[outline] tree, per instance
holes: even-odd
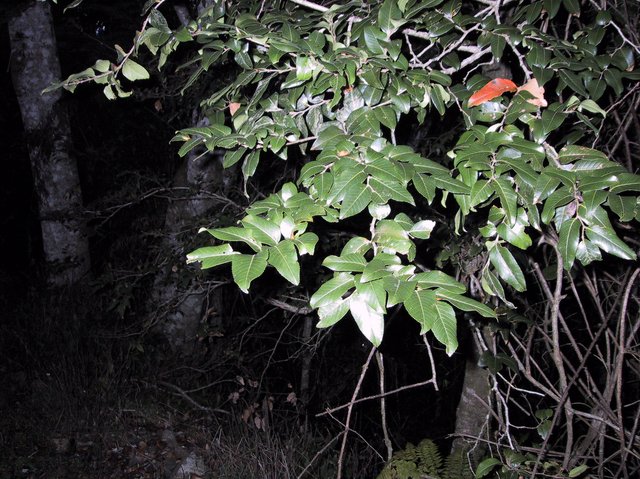
[[[60,83],[68,89],[88,80],[101,83],[108,98],[128,95],[120,80],[147,80],[149,71],[133,59],[143,44],[158,60],[159,69],[180,45],[195,42],[188,85],[219,68],[236,68],[235,79],[201,100],[210,124],[182,129],[174,139],[182,142],[181,157],[201,146],[211,152],[224,151],[223,166],[241,165],[245,183],[283,159],[297,168],[277,191],[251,203],[237,225],[203,229],[222,244],[202,247],[187,256],[205,269],[230,263],[233,279],[243,292],[270,267],[295,288],[301,288],[301,258],[321,249],[329,276],[320,280],[309,302],[321,318],[317,327],[330,327],[349,313],[374,347],[382,345],[386,312],[403,307],[425,333],[431,332],[451,356],[458,347],[458,318],[464,312],[473,320],[480,358],[492,375],[494,392],[500,388],[496,372],[505,365],[555,401],[550,411],[533,407],[543,444],[537,457],[505,458],[503,469],[513,476],[536,473],[543,467],[576,477],[586,468],[574,454],[574,424],[589,437],[602,433],[602,423],[588,425],[587,416],[617,416],[615,429],[621,451],[637,444],[619,394],[617,409],[590,404],[583,410],[570,400],[577,388],[589,389],[569,374],[580,373],[609,325],[604,313],[601,332],[575,348],[576,359],[562,352],[562,336],[575,341],[561,310],[565,286],[589,265],[608,256],[634,262],[637,253],[619,233],[622,224],[639,219],[640,177],[596,147],[610,127],[606,121],[626,99],[637,100],[639,74],[633,69],[640,49],[633,25],[637,4],[603,5],[575,0],[519,2],[436,0],[388,0],[370,3],[289,1],[270,5],[260,1],[216,2],[190,24],[172,29],[160,10],[165,1],[148,2],[144,24],[130,51],[120,50],[116,63],[100,60],[95,66]],[[544,338],[554,376],[541,381],[529,362],[535,352],[476,330],[486,324],[498,329],[508,322],[513,335],[521,319],[511,309],[523,302],[530,273],[546,301],[548,333]],[[617,367],[621,369],[638,328],[618,325]],[[560,460],[543,463],[552,431],[562,415],[567,430],[552,447],[561,449]],[[521,452],[509,429],[509,418],[496,426],[502,436],[498,444]],[[327,224],[343,230],[343,242],[318,246]],[[623,369],[607,378],[604,397],[610,405]],[[480,469],[486,476],[503,461],[491,457]],[[626,302],[619,308],[621,325],[628,320]],[[619,460],[615,466],[628,475],[631,468]],[[589,442],[580,451],[594,458]]]
[[[51,14],[49,5],[34,0],[13,11],[9,20],[9,31],[12,49],[12,73],[14,88],[21,110],[33,175],[35,180],[42,239],[47,268],[48,281],[53,285],[62,286],[75,283],[88,273],[90,267],[89,246],[82,216],[82,197],[77,165],[71,154],[71,131],[67,112],[64,105],[60,103],[61,93],[57,91],[42,94],[43,89],[61,77]]]

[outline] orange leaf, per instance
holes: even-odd
[[[470,97],[468,105],[470,107],[478,106],[499,96],[508,91],[511,92],[516,91],[517,87],[511,80],[502,78],[497,78],[490,81],[484,86]]]
[[[229,104],[229,108],[231,116],[233,116],[238,109],[240,108],[241,104],[236,102],[230,102]]]
[[[540,86],[534,77],[525,84],[518,88],[518,91],[527,91],[535,97],[527,100],[531,104],[541,107],[546,107],[548,104],[544,96],[545,91],[544,87]]]

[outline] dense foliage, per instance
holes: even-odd
[[[128,52],[119,47],[117,61],[103,60],[60,84],[69,89],[89,80],[101,84],[108,99],[129,96],[128,81],[149,79],[149,68],[142,66],[146,47],[161,69],[181,44],[192,44],[191,57],[178,68],[188,73],[182,91],[217,71],[233,69],[233,80],[201,98],[207,125],[184,128],[176,134],[182,156],[194,150],[224,154],[224,167],[240,166],[246,187],[259,168],[275,172],[285,160],[296,166],[296,175],[275,192],[253,201],[237,225],[203,229],[221,243],[194,250],[187,259],[208,268],[230,263],[234,281],[244,291],[271,266],[294,287],[301,283],[301,256],[314,254],[326,223],[349,229],[345,240],[321,262],[332,274],[319,283],[309,302],[319,315],[319,327],[331,327],[349,312],[366,338],[376,347],[382,343],[387,311],[400,305],[451,354],[458,348],[456,311],[472,312],[493,321],[505,316],[499,306],[513,307],[514,297],[527,289],[527,257],[535,254],[534,243],[550,245],[554,252],[543,275],[561,285],[562,275],[610,255],[635,261],[635,249],[619,236],[619,224],[639,219],[640,177],[598,148],[609,112],[637,91],[640,75],[634,70],[639,46],[625,34],[626,15],[637,15],[638,5],[612,6],[587,1],[405,0],[325,2],[293,1],[215,1],[187,25],[172,27],[161,11],[165,0],[148,1],[143,26]],[[501,462],[491,459],[482,470],[487,474]],[[585,470],[576,466],[571,473],[576,477]]]

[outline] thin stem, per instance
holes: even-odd
[[[386,411],[385,386],[384,364],[383,355],[378,351],[376,351],[376,357],[379,373],[379,383],[381,398],[380,397],[381,420],[381,425],[383,432],[384,441],[387,451],[387,461],[391,460],[393,453],[393,447],[389,436],[387,424]]]
[[[347,409],[347,415],[344,426],[344,430],[338,461],[337,479],[341,479],[342,477],[343,462],[346,449],[347,440],[350,429],[350,425],[353,408],[357,397],[360,391],[362,384],[370,363],[376,351],[376,347],[373,345],[364,364],[359,378],[355,388],[350,402]]]

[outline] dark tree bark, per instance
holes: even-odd
[[[165,262],[160,268],[154,284],[154,292],[150,297],[149,309],[155,318],[156,328],[174,351],[184,354],[190,354],[197,339],[197,334],[203,317],[207,315],[207,310],[216,311],[219,320],[224,307],[221,295],[221,289],[208,290],[195,280],[185,281],[189,276],[185,269],[186,254],[192,249],[189,245],[198,228],[198,221],[206,222],[207,214],[215,214],[215,210],[225,203],[224,199],[233,187],[238,175],[237,169],[223,170],[220,156],[210,153],[202,155],[200,151],[192,151],[182,161],[173,179],[173,190],[177,192],[168,205],[164,226],[164,236],[161,247]],[[191,14],[184,4],[173,5],[177,15],[183,24],[187,24],[191,19]],[[192,110],[192,123],[203,127],[207,122],[199,108]],[[203,8],[211,4],[211,0],[205,0],[197,6]]]
[[[71,146],[70,124],[67,111],[60,101],[61,94],[59,90],[50,93],[42,94],[43,89],[60,79],[61,73],[50,7],[47,3],[32,0],[21,9],[15,10],[9,21],[9,32],[12,50],[11,66],[14,89],[20,108],[32,172],[34,179],[48,280],[51,285],[60,286],[74,283],[86,275],[90,268],[89,246],[82,216],[82,199],[79,176],[76,161],[70,156]]]
[[[215,290],[210,293],[195,281],[184,282],[188,275],[185,270],[186,254],[190,251],[189,242],[197,232],[197,221],[202,219],[222,203],[216,198],[225,197],[226,190],[224,179],[228,177],[227,172],[223,172],[221,163],[217,155],[206,155],[200,158],[188,155],[183,161],[173,180],[173,188],[179,192],[171,201],[166,212],[162,248],[166,262],[160,269],[155,281],[150,310],[154,311],[158,329],[174,350],[187,354],[192,350],[203,315],[205,299],[214,303],[220,301],[219,291]],[[209,309],[221,310],[222,305],[209,305]]]
[[[471,339],[469,346],[471,353],[466,362],[462,391],[456,412],[456,420],[454,434],[455,438],[452,445],[452,451],[461,451],[466,454],[475,467],[485,455],[486,448],[481,439],[486,435],[490,411],[489,408],[491,391],[490,380],[490,374],[488,370],[479,366],[481,352],[476,340]],[[472,326],[472,335],[475,327]]]

